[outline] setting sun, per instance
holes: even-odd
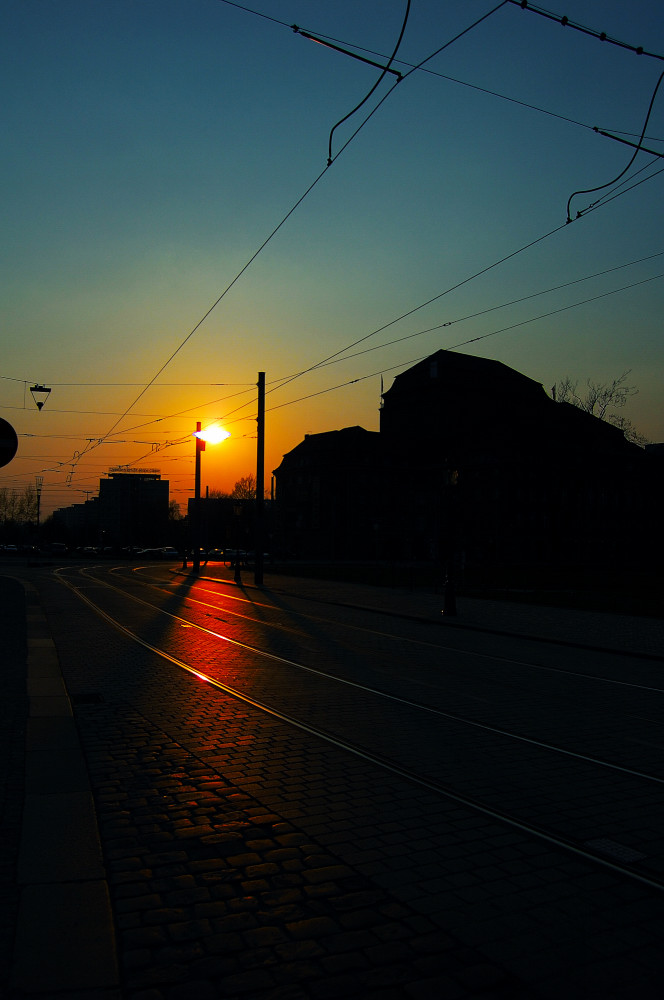
[[[195,436],[204,441],[212,444],[216,444],[225,440],[231,436],[230,432],[217,425],[213,425],[203,430],[194,432],[193,436]]]

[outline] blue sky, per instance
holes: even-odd
[[[216,0],[7,0],[0,14],[0,66],[5,154],[2,159],[2,349],[0,413],[19,433],[19,454],[0,474],[0,486],[30,485],[43,474],[45,511],[90,496],[109,467],[125,463],[160,468],[181,504],[192,489],[194,422],[225,418],[233,438],[204,456],[203,480],[212,488],[227,488],[255,467],[255,378],[265,370],[268,384],[267,473],[307,434],[357,424],[377,430],[380,385],[424,355],[449,347],[500,360],[549,387],[564,376],[605,381],[631,368],[629,381],[639,389],[625,412],[650,440],[664,440],[662,302],[664,263],[663,196],[664,162],[642,151],[619,187],[573,198],[572,216],[603,194],[619,194],[565,226],[569,195],[613,180],[626,166],[634,150],[593,131],[593,126],[636,142],[664,64],[507,3],[415,72],[408,71],[497,5],[479,0],[413,0],[395,65],[407,76],[395,87],[389,74],[366,105],[333,133],[333,163],[326,169],[330,129],[360,102],[379,77],[378,69],[307,40],[289,28],[292,23],[383,62],[394,48],[406,14],[407,2],[263,0],[247,10]],[[664,16],[656,0],[580,0],[546,9],[610,37],[664,56]],[[664,83],[653,104],[644,145],[664,153]],[[47,404],[39,414],[25,388],[36,381],[53,387]],[[338,353],[341,359],[279,388],[279,381]]]

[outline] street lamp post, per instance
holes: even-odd
[[[213,426],[201,431],[201,424],[198,420],[194,434],[196,441],[194,503],[192,523],[192,545],[193,549],[192,562],[192,573],[198,576],[200,572],[200,540],[201,534],[200,530],[201,524],[200,508],[201,500],[201,452],[205,450],[206,441],[212,444],[218,443],[229,437],[230,433],[217,426]]]
[[[205,441],[199,436],[201,432],[201,423],[199,420],[196,425],[195,478],[194,501],[192,532],[193,554],[192,573],[197,576],[200,572],[200,526],[201,520],[200,516],[201,484],[201,452],[205,450]]]

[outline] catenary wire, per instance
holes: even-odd
[[[606,193],[585,209],[581,210],[580,218],[598,209],[603,207],[625,194],[659,175],[664,172],[664,167],[660,168],[649,176],[643,178],[620,191],[617,189],[630,182],[643,170],[652,165],[652,161],[630,178],[620,183],[615,190]]]
[[[436,330],[450,326],[456,323],[465,321],[513,305],[526,301],[532,298],[536,297],[574,285],[593,278],[599,277],[617,270],[653,259],[661,255],[664,251],[662,251],[598,272],[569,282],[530,294],[514,300],[473,313],[455,320],[445,322],[418,332],[360,352],[346,356],[346,352],[354,346],[358,345],[377,333],[381,332],[427,305],[446,294],[450,289],[431,299],[406,313],[362,338],[359,339],[339,352],[324,361],[318,363],[310,368],[285,377],[273,380],[276,384],[267,392],[272,392],[282,388],[304,375],[309,373],[314,370],[343,362],[359,356],[379,350],[407,340],[413,339],[417,337]],[[452,349],[469,344],[488,337],[496,335],[501,332],[506,332],[515,327],[507,327],[502,330],[497,331],[461,342],[447,349]],[[637,282],[618,289],[615,289],[578,303],[578,305],[584,304],[595,299],[603,298],[616,292],[628,289],[636,284],[640,284],[645,282]],[[240,405],[233,410],[219,418],[227,424],[229,421],[229,417],[248,406],[253,404],[253,400]],[[552,315],[574,306],[567,306],[561,308],[515,325],[523,325],[528,322],[543,318],[547,315]],[[338,388],[343,388],[358,381],[362,381],[364,377],[358,379],[354,379],[349,381],[322,391],[323,392],[333,391]],[[304,399],[312,398],[306,395],[291,402],[295,403],[300,402]],[[269,409],[277,409],[290,404],[284,402]],[[373,377],[378,373],[373,373],[366,378]],[[321,394],[319,391],[311,395],[317,396]],[[247,417],[241,417],[235,419],[247,419]],[[409,364],[412,362],[406,362],[403,364]],[[394,367],[401,367],[401,365],[397,365]],[[559,229],[565,228],[562,225]],[[652,279],[644,279],[647,281]]]
[[[326,367],[336,364],[404,342],[478,317],[555,292],[613,272],[654,258],[663,255],[664,250],[644,258],[620,265],[554,286],[493,306],[453,319],[379,345],[339,358],[330,361],[320,367]],[[613,294],[613,291],[620,291],[634,286],[628,285],[619,289],[611,290],[605,294]],[[553,313],[563,310],[554,310]],[[534,317],[538,319],[543,317]]]
[[[564,223],[540,237],[482,269],[467,278],[432,297],[371,332],[365,335],[324,359],[300,371],[285,379],[272,391],[281,388],[300,377],[328,364],[332,360],[339,357],[355,347],[429,305],[453,291],[472,281],[515,256],[564,229],[568,223]],[[590,212],[602,207],[662,173],[664,168],[660,168],[652,174],[629,186],[620,191],[615,190],[599,199],[591,206],[581,211],[577,218],[579,220]],[[642,167],[640,172],[652,166],[652,162]],[[619,187],[629,182],[625,180]]]
[[[291,382],[321,367],[362,343],[428,306],[445,296],[467,284],[557,233],[565,229],[565,224],[562,224],[472,274],[425,301],[401,314],[397,317],[349,344],[318,362],[299,372],[283,382],[278,388],[282,388]]]
[[[664,56],[658,54],[645,51],[643,46],[637,46],[621,41],[610,36],[605,32],[590,28],[570,20],[567,16],[556,14],[533,4],[525,0],[509,0],[510,3],[523,9],[554,21],[565,27],[569,27],[582,33],[594,37],[601,42],[605,42],[631,51],[638,55],[643,55],[662,60]],[[268,15],[233,0],[217,0],[220,2],[287,28],[291,27],[288,23],[277,18]]]
[[[393,92],[396,82],[367,115],[334,156],[331,163],[327,163],[242,267],[168,358],[123,413],[94,447],[96,447],[109,437],[168,366],[191,339],[214,310],[254,262],[265,248],[314,189],[331,166],[343,153]],[[438,54],[472,30],[507,4],[508,0],[501,0],[500,3],[449,40],[424,59],[405,76],[410,75]],[[92,445],[83,451],[81,457],[92,449]]]
[[[571,202],[577,195],[593,193],[613,186],[626,174],[634,162],[639,152],[646,133],[648,122],[650,118],[658,90],[664,78],[664,70],[660,75],[657,83],[654,89],[641,133],[637,146],[632,156],[627,164],[621,172],[613,179],[603,184],[587,189],[578,190],[572,193],[569,198],[567,204],[567,223],[571,222],[570,210]]]
[[[664,271],[662,273],[589,297],[517,322],[493,331],[460,342],[443,349],[450,351],[518,328],[561,313],[648,283],[664,277]],[[464,317],[458,320],[442,324],[387,344],[381,345],[364,352],[359,352],[351,357],[356,357],[418,336],[441,328],[448,327],[455,322],[460,322],[467,318],[471,318],[547,293],[606,273],[619,268],[612,268],[594,275],[539,292],[500,306],[496,306],[472,315],[471,317]],[[371,373],[319,391],[297,399],[270,407],[270,411],[288,406],[342,388],[346,387],[376,376],[390,370],[414,364],[425,359],[421,357],[407,362],[401,362],[391,368]],[[123,466],[129,467],[156,453],[171,447],[175,447],[189,441],[191,435],[187,434],[181,438],[165,442],[156,449],[142,455],[128,463],[124,463]],[[338,363],[339,359],[335,361],[330,361],[329,364]],[[227,414],[224,418],[228,422],[227,417],[231,414]],[[651,255],[652,257],[660,255],[663,251],[659,254]]]
[[[492,89],[468,82],[425,66],[418,66],[402,59],[395,59],[395,63],[408,69],[416,68],[427,74],[517,105],[587,130],[597,131],[596,127],[571,117],[508,95],[499,92]],[[360,52],[364,52],[384,60],[388,58],[385,53],[316,31],[319,40],[323,39],[341,44]],[[294,27],[286,22],[270,16],[244,5],[228,0],[217,1],[239,9],[254,16],[268,20],[290,30]],[[597,37],[602,37],[600,32]]]
[[[566,15],[562,16],[551,12],[530,3],[526,0],[509,0],[510,3],[523,9],[539,15],[556,22],[565,27],[569,27],[584,34],[591,36],[602,42],[606,42],[633,52],[638,55],[642,55],[664,61],[664,56],[644,50],[643,46],[636,46],[608,36],[606,32],[587,27],[571,20]]]
[[[638,286],[663,277],[664,272],[645,279],[579,301],[513,324],[495,331],[465,340],[441,349],[449,351],[455,350],[463,346],[480,341],[548,317]],[[424,355],[407,361],[399,362],[387,368],[383,368],[365,375],[354,378],[341,383],[286,402],[269,407],[269,411],[282,408],[367,380],[397,369],[406,368],[425,360],[428,355]]]
[[[295,404],[311,398],[337,390],[367,379],[374,377],[379,374],[383,374],[387,371],[392,371],[410,364],[415,363],[423,358],[419,358],[414,361],[408,362],[403,362],[390,367],[391,368],[384,368],[379,372],[374,372],[368,375],[359,377],[340,384],[302,397],[298,397],[297,399],[270,407],[269,410],[279,409],[286,406]],[[378,330],[354,342],[354,344],[348,346],[337,354],[341,354],[349,350],[354,346],[360,343],[381,330],[385,329],[399,321],[400,319],[412,314],[430,303],[445,294],[447,292],[443,292],[419,306],[400,317],[390,323],[386,324]],[[280,388],[299,377],[305,374],[314,368],[326,366],[328,362],[333,364],[333,359],[336,358],[336,354],[333,358],[327,359],[327,362],[319,362],[316,366],[303,372],[300,372],[295,375],[283,380],[279,380],[280,384],[276,388]],[[461,342],[446,349],[452,350],[470,343],[476,342],[487,337],[496,335],[501,332],[505,332],[514,327],[509,327],[499,331],[493,331],[493,332],[476,338],[472,338],[469,340]],[[623,193],[626,193],[634,187],[638,186],[651,178],[643,178],[642,181],[632,185],[624,191],[619,193],[615,193],[609,200],[613,200]],[[61,469],[68,465],[72,466],[72,461],[58,463],[55,469]],[[237,407],[234,411],[230,411],[231,414],[236,412],[241,409],[250,404],[248,402]],[[533,242],[538,242],[554,232],[558,232],[558,229],[552,231],[552,233],[547,234]],[[85,456],[88,449],[85,449],[83,453],[78,456],[78,461]],[[145,425],[137,425],[134,427],[129,429],[125,429],[124,433],[127,433],[127,430],[137,429]],[[503,262],[501,261],[495,263],[484,270],[489,270],[497,264]],[[516,254],[527,248],[524,247],[514,253]],[[663,172],[664,168],[662,168],[656,172],[657,174]],[[158,418],[156,422],[158,422],[162,419],[169,419],[169,417],[164,418]],[[599,272],[598,275],[594,275],[588,276],[589,277],[599,276],[603,272]],[[502,308],[499,306],[486,311],[492,311],[493,309]],[[249,419],[246,417],[240,417],[236,419]],[[604,293],[605,295],[612,294],[612,291],[607,293]],[[338,360],[349,360],[346,358],[341,358]],[[630,263],[637,263],[642,261],[634,261]],[[211,402],[221,402],[222,399]],[[643,261],[651,258],[642,258]],[[602,207],[599,203],[596,207]],[[542,317],[536,317],[534,319],[544,318]],[[188,411],[180,411],[182,414]],[[659,255],[654,253],[653,257]],[[568,284],[573,284],[577,282],[571,282]],[[527,296],[523,298],[528,298],[532,296]],[[431,332],[427,330],[421,332]],[[389,344],[380,346],[390,346]],[[143,459],[138,459],[134,461],[139,461]],[[527,245],[530,246],[534,244],[532,243]],[[367,352],[357,352],[360,353],[369,353]],[[620,266],[629,266],[628,264]],[[561,310],[556,310],[553,312],[559,311],[563,311]],[[523,323],[515,325],[524,325]],[[176,415],[170,415],[171,418]],[[52,470],[43,470],[46,471],[54,471]],[[586,279],[578,279],[579,281]],[[537,295],[541,293],[533,293]],[[583,300],[587,302],[591,300]],[[505,303],[507,305],[513,303]],[[242,393],[238,393],[235,395],[239,395]],[[514,257],[514,254],[509,255]],[[401,338],[404,339],[411,339],[409,338]],[[485,273],[483,271],[478,273]],[[190,409],[197,409],[194,407]],[[560,226],[559,229],[564,227]],[[651,176],[657,176],[655,174]],[[472,279],[466,279],[467,281]],[[625,287],[631,287],[630,285]],[[598,296],[599,298],[604,296]],[[524,321],[525,323],[530,321]],[[444,327],[446,324],[442,324]],[[224,417],[219,419],[225,419]]]
[[[402,42],[409,16],[411,4],[411,0],[407,0],[407,5],[400,33],[394,49],[386,65],[378,78],[363,99],[349,112],[336,123],[332,128],[329,135],[328,150],[328,166],[332,161],[332,142],[334,133],[338,127],[348,120],[359,111],[362,106],[367,102],[376,90],[390,69]]]

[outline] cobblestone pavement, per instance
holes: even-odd
[[[0,915],[4,929],[16,923],[13,946],[0,955],[9,1000],[31,996],[97,1000],[162,1000],[372,998],[653,997],[660,994],[659,942],[664,931],[664,905],[658,892],[623,880],[423,789],[418,789],[197,681],[118,635],[47,575],[36,573],[26,583],[29,721],[26,731],[27,701],[17,679],[26,668],[20,628],[22,596],[15,582],[0,578],[4,627],[14,638],[9,646],[6,679],[14,710],[2,716],[4,798],[1,830],[7,837]],[[439,597],[265,579],[267,587],[303,587],[308,596],[371,608],[377,601],[404,615],[440,615]],[[565,626],[550,611],[544,617],[562,642],[582,627],[578,617]],[[507,625],[488,609],[477,627],[503,629]],[[539,627],[532,609],[521,610],[522,629]],[[25,803],[18,746],[25,737]],[[53,653],[58,667],[67,689],[58,687]],[[656,648],[655,629],[643,640]]]

